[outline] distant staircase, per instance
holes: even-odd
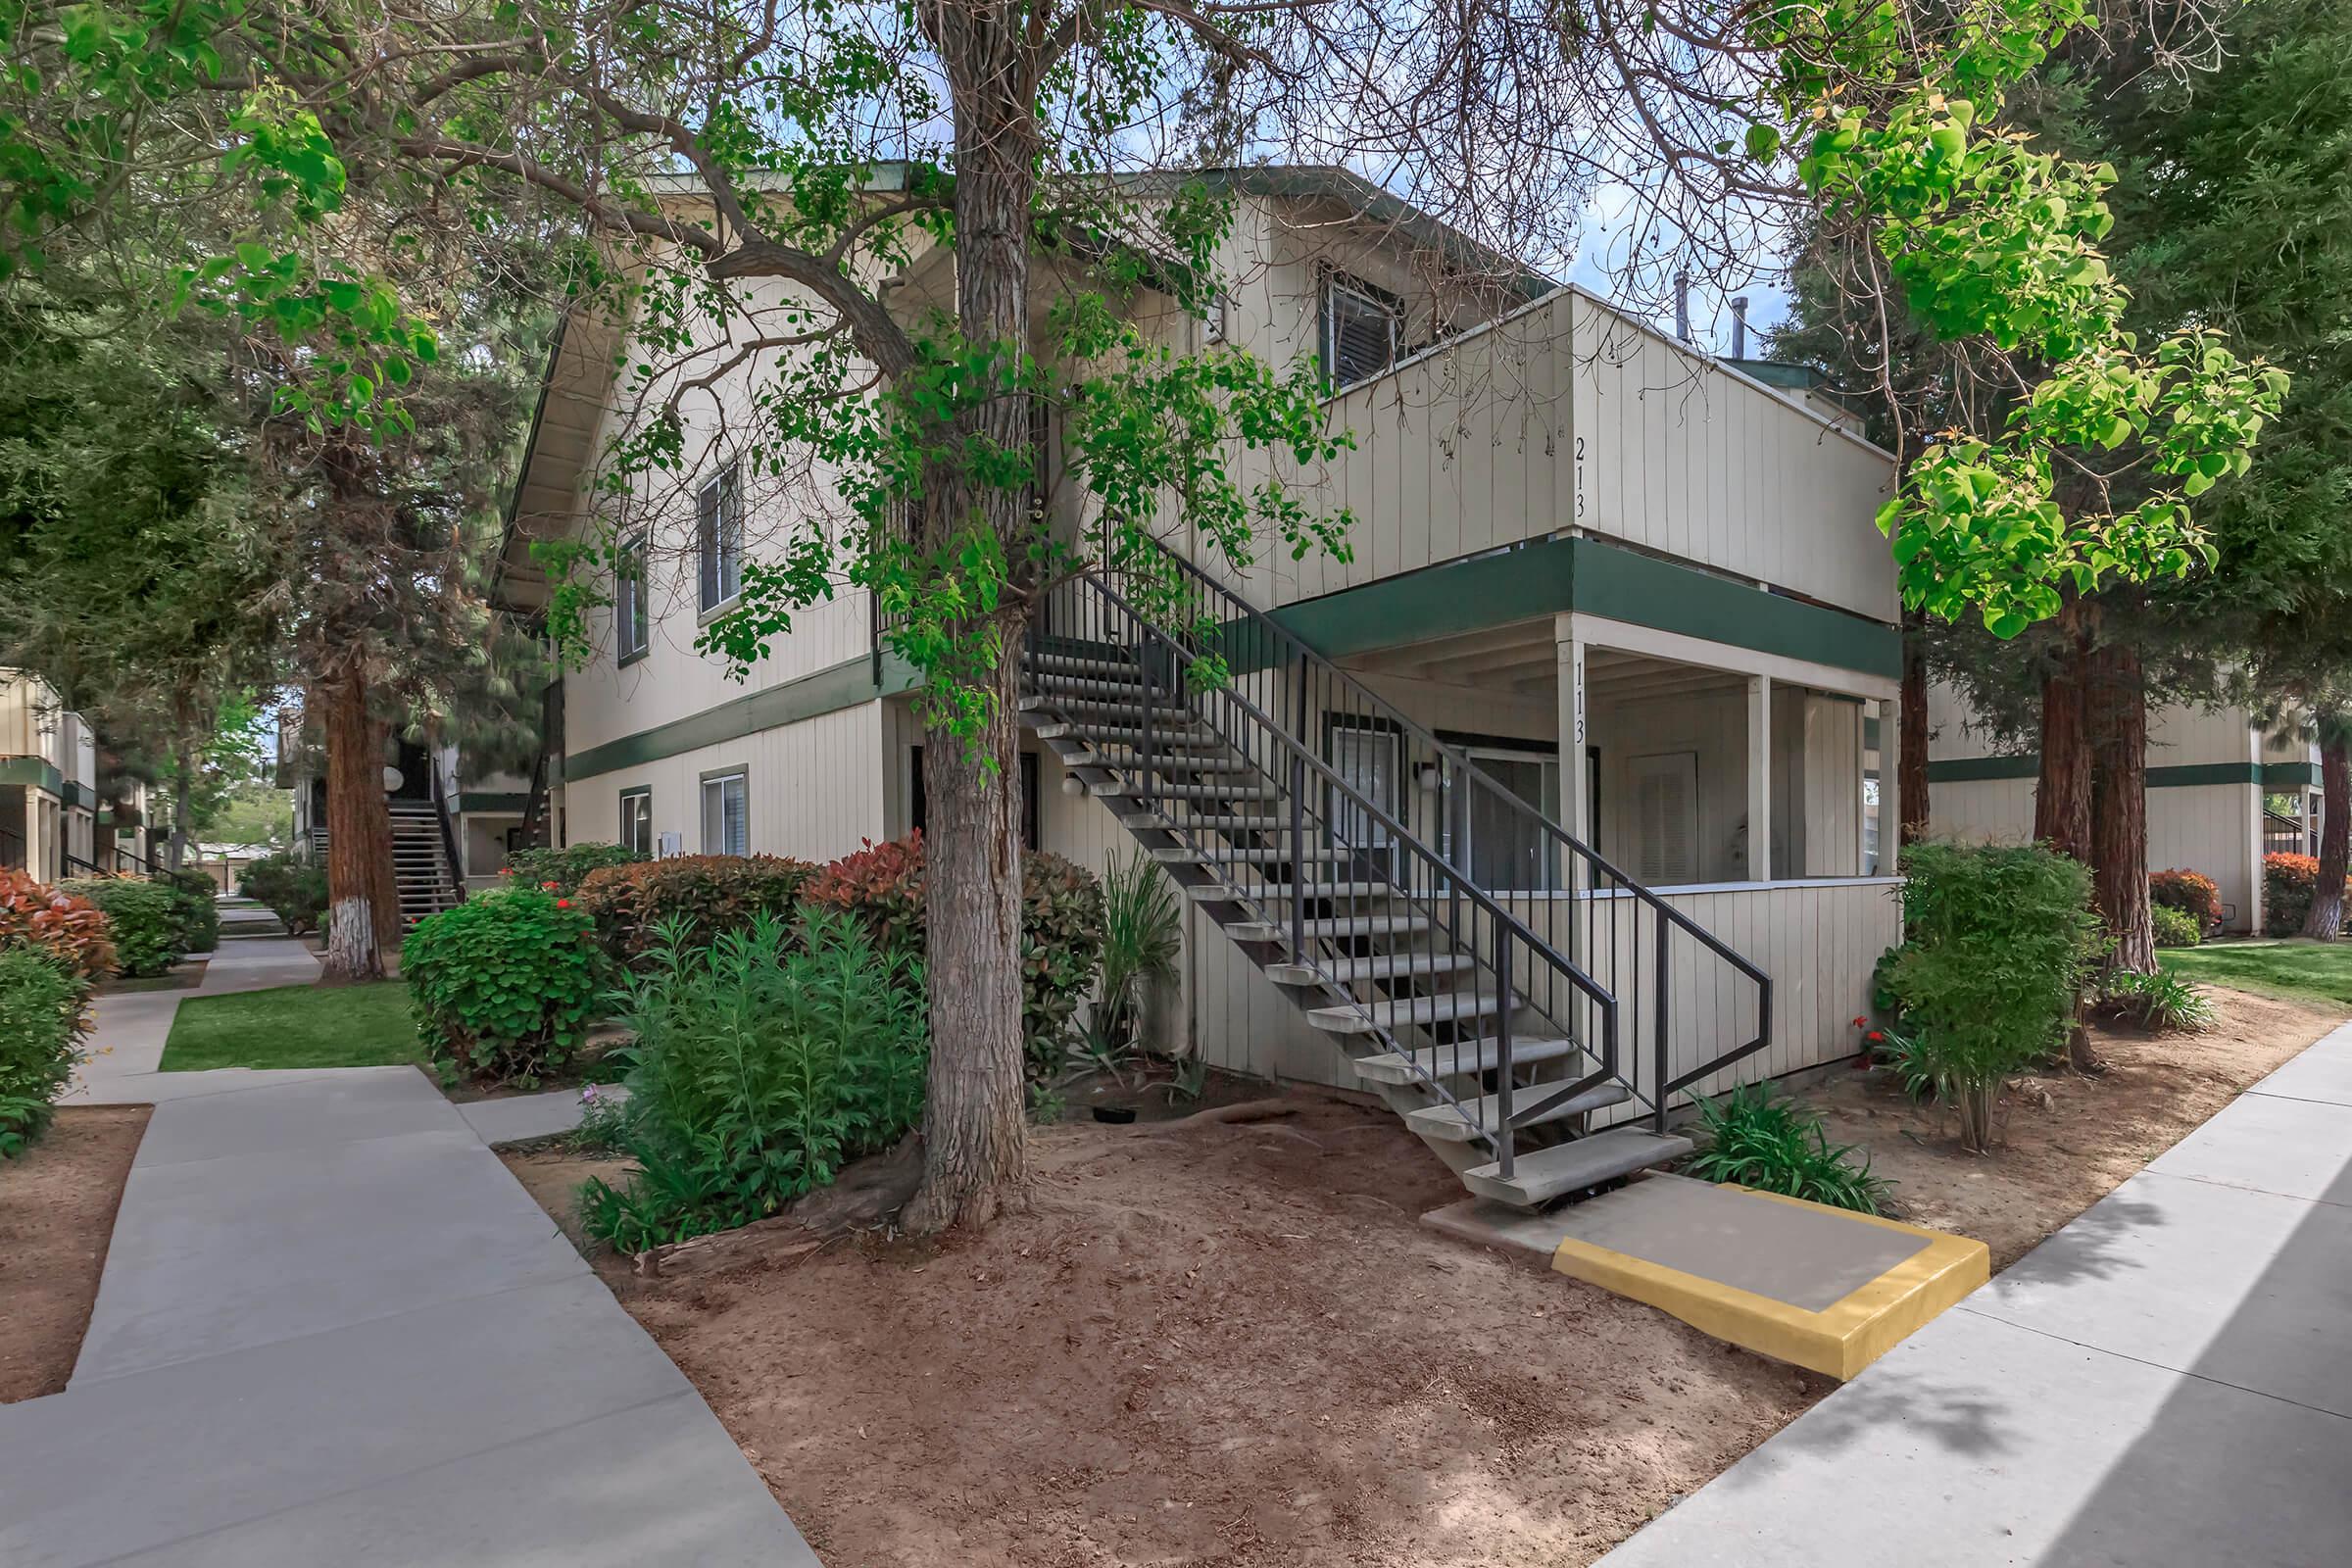
[[[1614,867],[1473,763],[1238,598],[1173,556],[1138,579],[1109,566],[1059,583],[1037,608],[1025,652],[1023,720],[1200,907],[1347,1057],[1355,1082],[1383,1098],[1475,1195],[1528,1210],[1590,1191],[1688,1154],[1692,1145],[1664,1126],[1674,1096],[1770,1043],[1771,982],[1761,970]],[[1754,1037],[1675,1069],[1675,985],[1690,981],[1751,989]],[[1136,607],[1168,602],[1173,577],[1184,630]],[[1594,1114],[1633,1103],[1641,1118],[1594,1130]],[[1507,873],[1512,892],[1481,885]]]
[[[404,928],[465,901],[464,883],[455,857],[454,838],[436,802],[395,797],[386,800],[392,833],[394,869]],[[311,854],[321,866],[327,860],[329,836],[325,828],[317,826],[310,834]]]

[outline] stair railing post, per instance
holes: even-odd
[[[1498,989],[1497,1036],[1496,1131],[1499,1173],[1502,1181],[1510,1181],[1514,1174],[1513,1088],[1512,987],[1511,936],[1507,924],[1495,921],[1495,965]]]
[[[1300,965],[1306,961],[1303,938],[1304,912],[1304,810],[1305,773],[1303,757],[1294,749],[1291,760],[1289,795],[1290,816],[1290,848],[1292,859],[1291,940],[1292,961]]]
[[[1653,1129],[1661,1135],[1666,1131],[1670,1050],[1670,1032],[1668,1014],[1670,988],[1669,961],[1671,929],[1666,907],[1661,904],[1656,910],[1656,937],[1654,1013],[1653,1019],[1655,1075],[1654,1084]]]
[[[1152,802],[1152,758],[1153,736],[1152,711],[1153,663],[1152,655],[1155,634],[1147,622],[1141,648],[1142,695],[1142,718],[1138,767],[1136,773],[1145,811],[1149,813]]]

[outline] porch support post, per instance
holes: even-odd
[[[1748,677],[1747,726],[1748,758],[1747,784],[1748,806],[1747,858],[1749,880],[1768,883],[1773,875],[1771,857],[1771,722],[1772,679],[1759,673]]]
[[[1573,836],[1597,850],[1586,758],[1588,742],[1587,697],[1585,679],[1588,648],[1577,615],[1566,613],[1555,616],[1558,662],[1557,684],[1560,786],[1563,822]]]
[[[1884,698],[1878,703],[1880,735],[1879,756],[1880,804],[1879,808],[1879,858],[1876,870],[1879,875],[1893,875],[1898,873],[1903,806],[1900,783],[1901,726],[1908,722],[1924,722],[1924,715],[1904,715],[1898,698]]]

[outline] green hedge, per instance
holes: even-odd
[[[403,944],[402,965],[422,1043],[448,1070],[474,1081],[529,1087],[566,1063],[579,1048],[594,1014],[603,970],[589,916],[572,902],[538,889],[512,889],[483,894],[418,922]]]
[[[251,861],[240,876],[239,892],[270,907],[292,935],[303,935],[319,929],[328,902],[328,886],[323,865],[281,852]]]
[[[1024,1036],[1032,1078],[1050,1078],[1061,1066],[1074,1014],[1096,978],[1102,951],[1105,906],[1101,884],[1090,872],[1059,856],[1033,851],[1023,856],[1021,956]],[[926,950],[922,841],[919,832],[904,840],[874,845],[823,867],[806,891],[810,905],[853,912],[880,946],[923,956]]]
[[[179,890],[157,882],[129,878],[94,877],[60,882],[60,890],[84,899],[105,913],[116,953],[116,972],[128,977],[150,977],[162,974],[186,952],[187,915]]]
[[[217,903],[219,884],[208,874],[200,870],[184,869],[177,871],[157,871],[151,880],[173,891],[181,928],[181,948],[183,953],[211,953],[218,948],[220,924]]]
[[[577,899],[594,923],[608,956],[625,964],[638,960],[653,944],[657,927],[675,919],[685,920],[690,941],[707,944],[726,933],[748,928],[759,913],[789,919],[816,868],[808,862],[773,856],[695,856],[607,866],[590,872],[581,883]]]
[[[70,1082],[86,1023],[88,984],[48,954],[31,947],[0,948],[0,1158],[17,1156],[46,1129],[53,1117],[55,1102]]]
[[[2160,948],[2185,948],[2199,945],[2203,934],[2198,920],[2194,915],[2180,908],[2157,903],[2151,906],[2154,945]]]
[[[644,858],[616,843],[587,842],[564,847],[516,850],[508,855],[504,874],[512,877],[515,885],[538,888],[564,896],[575,894],[590,874],[604,867],[641,862]]]

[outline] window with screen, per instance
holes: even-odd
[[[738,468],[731,464],[701,488],[697,502],[699,575],[699,600],[701,611],[708,612],[733,601],[740,592],[743,535]]]
[[[705,854],[739,856],[748,855],[748,777],[739,771],[706,777],[702,784],[702,847]]]
[[[647,599],[645,535],[639,534],[623,542],[615,558],[614,613],[617,658],[624,662],[644,655],[650,643],[650,612]]]
[[[654,854],[655,846],[652,825],[650,789],[623,791],[619,798],[619,843],[634,855],[650,858]]]
[[[1400,302],[1381,289],[1336,270],[1326,274],[1322,312],[1323,360],[1326,375],[1335,386],[1344,387],[1383,372],[1396,363],[1398,353],[1401,322]]]

